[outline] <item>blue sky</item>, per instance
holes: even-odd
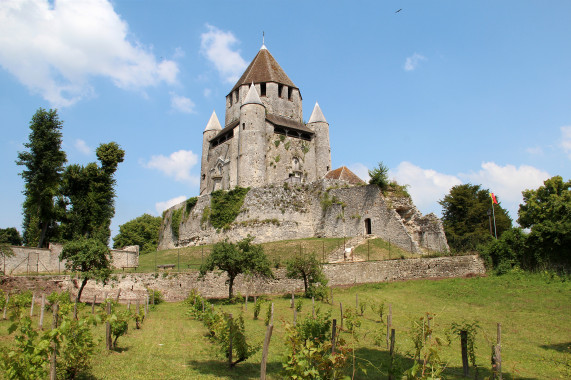
[[[333,167],[346,165],[366,180],[366,170],[383,161],[391,170],[392,177],[409,186],[414,201],[422,212],[442,213],[438,202],[453,185],[470,182],[491,189],[515,220],[522,189],[538,187],[552,175],[571,176],[571,1],[357,1],[209,1],[5,0],[0,3],[0,151],[0,228],[20,226],[23,183],[15,161],[29,135],[29,120],[38,108],[58,108],[69,163],[85,164],[95,160],[94,149],[101,143],[116,141],[127,153],[117,172],[116,214],[112,226],[114,236],[121,224],[146,212],[157,215],[169,205],[198,194],[202,132],[213,110],[224,120],[225,96],[262,45],[262,30],[269,50],[302,93],[306,121],[317,100],[329,122]]]

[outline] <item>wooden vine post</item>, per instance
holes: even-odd
[[[92,314],[95,314],[95,305],[97,297],[98,296],[94,295],[92,303]]]
[[[43,330],[43,325],[45,306],[45,298],[46,300],[45,294],[42,294],[41,305],[40,316],[39,325],[39,329],[42,330]]]
[[[262,355],[261,370],[260,380],[265,380],[266,378],[266,371],[267,359],[271,337],[273,329],[273,325],[274,324],[270,323],[267,328],[265,336]]]
[[[390,335],[392,323],[392,304],[389,304],[389,311],[387,315],[387,334],[386,338],[387,342],[387,348],[389,348],[390,344]]]
[[[33,317],[34,311],[35,298],[35,294],[32,294],[32,298],[30,312],[30,317]]]
[[[10,294],[8,293],[6,296],[6,300],[3,312],[3,319],[6,320],[7,311],[10,298]]]
[[[342,330],[343,328],[343,309],[341,301],[340,303],[340,322],[341,320],[340,326]]]
[[[334,319],[332,321],[332,354],[333,354],[335,350],[336,338],[336,325],[337,321],[338,320]]]
[[[106,347],[107,351],[112,349],[112,345],[111,326],[109,320],[111,313],[111,304],[109,301],[106,306],[107,319],[106,324],[106,340],[105,338],[106,343]]]
[[[394,378],[392,374],[392,370],[394,361],[394,357],[395,337],[395,329],[391,329],[390,336],[390,346],[389,350],[390,360],[389,374],[388,379],[390,380],[394,380]]]
[[[50,380],[56,380],[56,374],[57,352],[57,346],[55,340],[52,344],[52,353],[50,363]],[[60,304],[56,303],[53,306],[53,316],[52,329],[56,329],[58,325],[58,319],[59,305]]]
[[[233,342],[233,332],[232,325],[233,315],[231,312],[228,316],[228,320],[229,338],[229,351],[228,355],[229,361],[229,367],[232,368],[232,364],[233,348],[232,344]]]
[[[468,354],[467,349],[467,345],[468,335],[466,330],[462,330],[461,332],[460,330],[461,350],[462,361],[463,371],[463,375],[464,377],[468,377],[469,373]]]

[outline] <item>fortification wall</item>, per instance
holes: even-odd
[[[367,233],[366,227],[368,222],[372,234],[384,239],[405,250],[417,253],[425,253],[429,251],[449,251],[442,225],[439,219],[432,215],[423,217],[408,198],[385,197],[375,185],[349,187],[343,181],[329,180],[321,180],[307,184],[272,184],[250,190],[246,196],[237,218],[227,229],[219,231],[212,227],[208,218],[211,201],[210,195],[201,196],[191,212],[185,215],[179,229],[179,238],[174,240],[171,223],[173,211],[185,206],[184,202],[166,211],[159,237],[159,249],[165,249],[192,245],[211,244],[227,238],[231,241],[238,241],[249,234],[255,237],[255,243],[312,237],[347,237],[363,235]]]
[[[451,257],[393,260],[374,262],[331,264],[324,265],[324,272],[331,286],[343,286],[356,284],[419,279],[461,277],[485,275],[485,268],[481,259],[477,256],[457,256]],[[88,282],[81,297],[84,302],[91,301],[95,295],[100,301],[106,293],[109,297],[116,297],[120,289],[120,301],[124,303],[130,301],[135,303],[137,299],[144,300],[148,289],[160,290],[167,301],[180,301],[186,298],[191,290],[195,289],[204,296],[211,298],[223,298],[228,296],[227,278],[225,274],[209,273],[203,279],[199,279],[197,271],[190,273],[163,273],[127,274],[116,276],[115,280],[104,286],[91,281]],[[255,277],[249,278],[241,275],[236,278],[234,286],[235,294],[249,295],[280,294],[303,291],[303,281],[285,278],[285,269],[274,270],[275,278],[270,280]],[[81,281],[65,276],[53,276],[19,277],[3,277],[0,281],[0,288],[6,291],[31,290],[37,293],[47,293],[68,290],[76,296]]]
[[[12,246],[13,256],[9,257],[1,257],[2,272],[9,275],[16,274],[22,274],[45,273],[57,274],[65,272],[65,260],[60,261],[59,256],[63,248],[62,244],[50,243],[48,249],[30,247]],[[110,250],[112,259],[111,264],[113,268],[134,268],[138,267],[139,255],[139,246],[130,246],[120,250]]]

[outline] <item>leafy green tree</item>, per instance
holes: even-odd
[[[324,290],[328,282],[327,279],[323,273],[321,265],[315,254],[313,253],[307,256],[297,255],[286,262],[287,271],[286,276],[289,278],[298,279],[302,279],[304,283],[304,288],[306,297],[321,296],[317,288],[318,283]]]
[[[484,260],[488,268],[495,268],[499,274],[505,273],[515,266],[519,266],[525,269],[533,269],[536,263],[533,257],[533,252],[528,248],[527,236],[521,228],[513,228],[504,232],[500,238],[489,243],[481,248],[480,255]]]
[[[518,222],[523,228],[529,228],[528,245],[533,252],[538,265],[547,265],[551,263],[561,263],[569,265],[571,261],[571,180],[563,181],[562,176],[554,176],[544,182],[544,185],[535,190],[523,190],[523,204],[519,205]]]
[[[95,163],[90,163],[85,167],[76,164],[68,166],[63,175],[63,180],[61,184],[61,197],[59,201],[61,208],[65,210],[62,220],[62,236],[64,240],[71,240],[79,237],[94,238],[101,240],[104,244],[108,244],[110,235],[110,224],[115,212],[114,202],[115,194],[115,183],[114,174],[118,165],[124,158],[124,152],[116,142],[102,144],[97,148],[96,153],[100,166]]]
[[[476,250],[479,245],[486,244],[492,240],[493,236],[490,232],[490,221],[487,213],[492,207],[491,200],[488,189],[481,189],[481,185],[463,184],[452,187],[450,191],[439,203],[443,209],[442,221],[450,248],[455,251],[463,251]],[[496,229],[499,238],[505,230],[511,228],[512,221],[507,211],[500,204],[494,205]]]
[[[227,273],[228,277],[227,282],[229,286],[229,299],[233,298],[233,286],[235,278],[240,274],[247,274],[258,275],[264,277],[274,277],[270,267],[270,263],[265,254],[261,245],[251,244],[253,237],[249,236],[235,244],[227,241],[220,242],[215,244],[211,253],[206,259],[205,263],[200,268],[200,275],[204,276],[208,271],[212,271],[217,268]]]
[[[8,244],[16,246],[18,246],[22,245],[22,239],[17,229],[13,227],[12,227],[4,229],[0,229],[0,244]]]
[[[38,248],[46,245],[52,235],[55,234],[56,224],[55,216],[56,212],[54,203],[63,170],[63,166],[66,161],[66,153],[61,150],[62,138],[61,130],[63,122],[58,119],[57,110],[46,110],[39,108],[32,118],[30,126],[29,142],[24,144],[26,151],[18,153],[18,159],[15,163],[26,167],[20,174],[25,182],[23,212],[24,217],[23,226],[23,238],[26,245],[36,244]]]
[[[66,260],[66,269],[79,276],[82,281],[76,299],[79,302],[82,293],[87,281],[91,279],[105,283],[109,278],[111,274],[110,253],[108,248],[100,239],[94,238],[86,238],[80,237],[65,244],[59,257],[62,260]]]
[[[119,248],[131,245],[139,245],[141,253],[151,252],[157,250],[158,242],[159,230],[162,223],[162,217],[154,217],[146,213],[138,217],[119,226],[119,234],[113,238],[114,244],[113,243],[114,248]]]
[[[388,167],[383,164],[383,162],[379,162],[377,167],[373,169],[368,171],[370,177],[369,184],[374,184],[378,186],[383,190],[386,190],[389,186],[390,182],[388,176],[388,171],[389,171]]]

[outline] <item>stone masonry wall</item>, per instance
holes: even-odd
[[[485,275],[485,268],[482,261],[477,255],[465,256],[396,260],[373,262],[330,264],[324,265],[324,272],[331,286],[342,286],[358,284],[417,279],[432,279]],[[120,301],[124,303],[129,301],[143,300],[147,293],[147,289],[159,290],[163,293],[165,300],[173,302],[185,299],[191,290],[195,289],[208,298],[223,298],[228,296],[227,278],[225,274],[208,273],[203,280],[199,279],[197,272],[187,273],[163,273],[152,273],[116,275],[115,279],[105,286],[89,281],[81,297],[84,302],[91,301],[95,295],[100,301],[106,292],[109,297],[115,297],[121,288]],[[0,288],[5,291],[28,290],[46,293],[69,290],[75,296],[81,282],[68,276],[44,276],[32,277],[17,276],[0,278]],[[303,291],[303,281],[285,278],[285,269],[274,270],[275,278],[268,280],[257,278],[247,278],[241,274],[235,281],[235,294],[249,295],[280,294]]]
[[[48,249],[28,247],[11,246],[15,256],[9,257],[1,257],[2,272],[9,275],[16,274],[45,273],[57,274],[65,272],[65,260],[60,261],[59,256],[63,247],[61,244],[50,244]],[[111,250],[112,262],[111,264],[113,268],[134,268],[138,267],[139,257],[139,246],[130,246],[120,250]]]
[[[179,229],[179,239],[175,240],[172,233],[171,223],[173,210],[184,207],[184,202],[167,210],[161,227],[159,239],[159,250],[192,245],[211,244],[227,238],[231,241],[238,241],[249,234],[255,237],[255,243],[312,237],[348,237],[365,235],[365,222],[370,221],[372,234],[384,239],[405,250],[417,253],[425,253],[429,251],[446,252],[448,248],[443,228],[439,219],[432,215],[422,216],[409,199],[384,196],[376,185],[348,187],[343,181],[322,180],[307,184],[272,184],[250,190],[246,196],[239,214],[234,222],[225,231],[216,231],[205,216],[205,209],[210,209],[211,196],[205,195],[201,196],[191,212],[184,217]],[[328,198],[330,203],[323,203]]]

